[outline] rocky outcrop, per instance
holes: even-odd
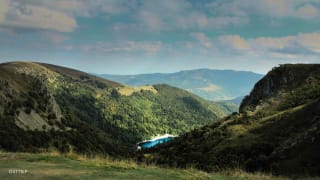
[[[255,111],[258,106],[265,106],[275,108],[279,105],[280,98],[281,99],[287,98],[287,95],[291,93],[295,93],[294,91],[302,86],[306,85],[306,87],[310,85],[310,79],[316,78],[320,78],[319,64],[285,64],[278,67],[274,68],[263,78],[258,82],[256,84],[250,94],[244,98],[240,106],[239,112],[251,111]]]

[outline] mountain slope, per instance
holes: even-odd
[[[109,79],[126,84],[135,86],[139,86],[147,84],[159,84],[163,83],[167,84],[184,89],[196,94],[205,99],[210,100],[218,101],[223,100],[229,100],[237,98],[245,95],[249,92],[251,88],[262,76],[262,75],[250,72],[241,71],[223,70],[197,69],[199,70],[191,70],[168,74],[152,74],[130,75],[110,75],[104,74],[99,76]]]
[[[209,171],[233,168],[242,168],[248,171],[268,171],[276,174],[307,176],[319,175],[320,169],[319,163],[320,159],[319,153],[320,147],[320,65],[316,64],[308,65],[297,64],[295,65],[283,65],[270,71],[265,77],[256,84],[250,95],[245,98],[241,105],[240,114],[236,114],[225,118],[213,124],[190,132],[165,145],[147,152],[148,156],[141,154],[140,158],[162,164],[167,164],[172,166],[185,167],[191,166]]]
[[[73,151],[89,153],[105,153],[116,155],[129,154],[134,147],[135,142],[142,140],[156,134],[166,133],[180,134],[215,121],[221,116],[225,115],[218,105],[204,100],[186,91],[166,85],[159,85],[139,87],[132,87],[124,86],[118,83],[103,79],[72,69],[46,64],[23,62],[13,62],[0,65],[0,129],[1,149],[15,151],[45,151],[51,148],[55,148],[61,151]]]

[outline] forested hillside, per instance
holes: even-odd
[[[153,135],[162,133],[181,134],[210,123],[215,122],[218,118],[226,115],[225,109],[220,108],[219,104],[206,101],[201,98],[186,91],[166,85],[160,85],[137,87],[126,86],[71,69],[47,64],[20,62],[0,64],[0,129],[1,149],[12,151],[46,151],[51,148],[57,149],[63,152],[74,151],[85,153],[105,153],[115,155],[122,155],[129,154],[135,149],[134,144],[138,141],[148,138]]]

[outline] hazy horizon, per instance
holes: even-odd
[[[133,75],[131,76],[140,75],[157,74],[170,74],[182,72],[188,71],[205,70],[223,71],[231,71],[244,72],[248,72],[257,74],[262,75],[266,75],[264,74],[258,73],[251,71],[240,70],[228,69],[221,69],[205,68],[198,68],[194,69],[185,69],[169,72],[155,72],[147,73],[131,74],[116,74],[100,73],[92,73],[94,74],[109,75],[122,76],[120,75],[128,76]]]
[[[106,74],[125,74],[129,75],[155,73],[170,73],[185,70],[206,68],[213,69],[228,69],[240,71],[249,71],[264,74],[279,64],[291,63],[320,63],[320,2],[313,0],[281,0],[277,1],[261,0],[255,3],[249,0],[233,0],[229,1],[219,0],[175,0],[150,1],[144,0],[114,0],[98,1],[72,0],[66,1],[34,0],[18,1],[0,0],[0,62],[13,61],[37,61],[69,67],[91,73]]]

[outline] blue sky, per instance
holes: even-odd
[[[0,62],[13,61],[37,61],[66,66],[94,73],[123,74],[133,74],[159,72],[175,72],[180,70],[201,68],[246,70],[264,74],[273,67],[285,63],[320,63],[320,0],[184,0],[42,0],[0,0]]]

